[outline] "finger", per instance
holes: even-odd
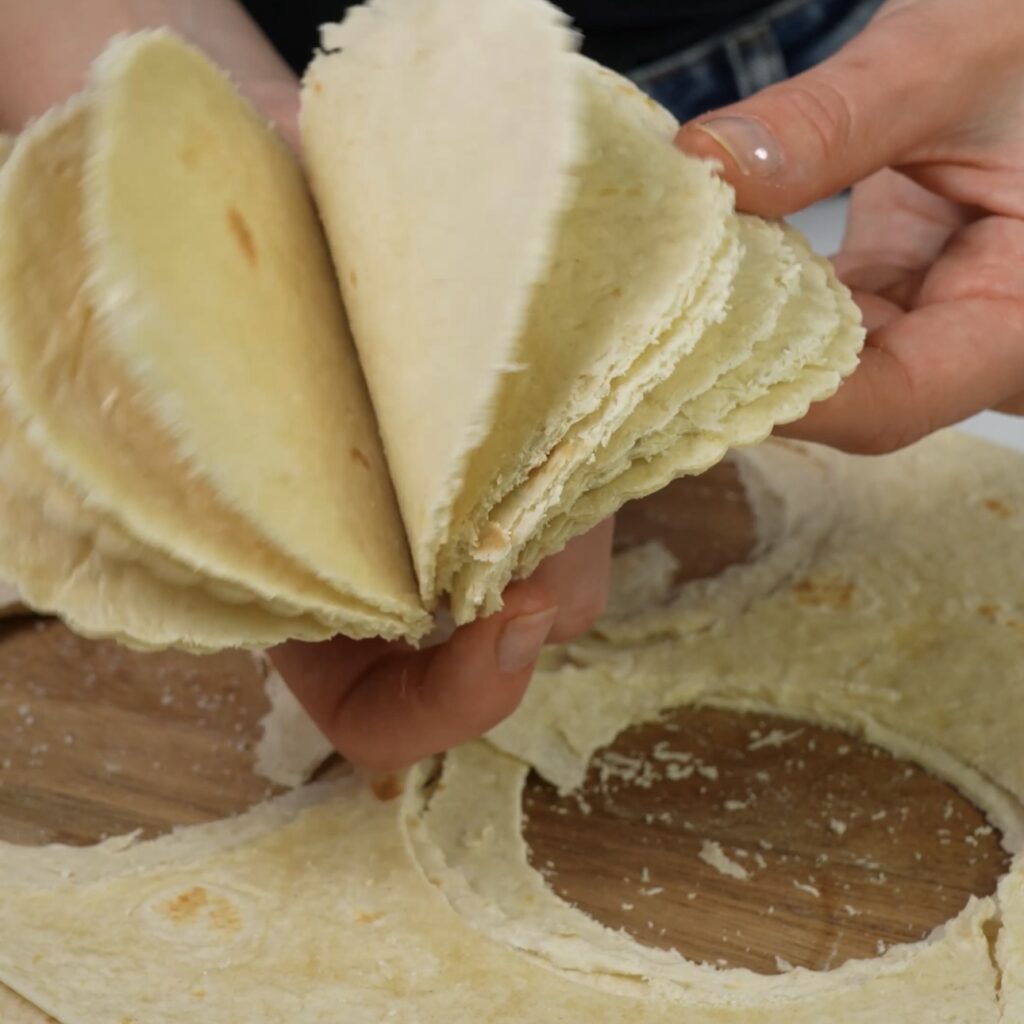
[[[861,263],[860,259],[850,259],[841,253],[832,259],[837,275],[844,284],[856,293],[880,298],[902,310],[910,308],[919,290],[925,271],[909,271],[902,267],[889,264]]]
[[[858,182],[884,166],[897,165],[922,141],[933,138],[969,109],[963,74],[936,83],[936,42],[954,30],[957,3],[922,3],[907,6],[877,20],[832,58],[813,69],[740,102],[688,123],[681,129],[676,142],[687,152],[721,162],[726,179],[735,187],[739,208],[775,218],[795,211]],[[968,48],[962,62],[965,67],[975,54]]]
[[[1008,415],[1024,417],[1024,390],[1020,393],[994,407],[996,411]]]
[[[247,97],[261,114],[265,117],[296,153],[301,153],[301,141],[299,125],[300,94],[298,81],[292,76],[282,78],[247,82],[243,88]]]
[[[884,169],[857,184],[851,195],[841,252],[842,266],[848,270],[860,265],[889,265],[915,271],[928,266],[939,256],[953,234],[977,218],[977,213],[927,190],[900,172]]]
[[[562,552],[544,560],[531,577],[532,581],[543,584],[554,596],[560,610],[549,637],[550,642],[566,642],[586,632],[604,611],[608,599],[614,519],[609,519],[584,535],[573,539]]]
[[[854,289],[852,295],[861,310],[863,325],[868,332],[875,332],[894,319],[905,314],[905,309],[891,300],[879,295],[869,292],[864,292]]]
[[[429,650],[414,651],[403,645],[390,645],[381,641],[352,641],[341,637],[325,644],[288,643],[272,652],[273,660],[290,688],[325,735],[349,760],[376,771],[392,770],[485,733],[515,710],[523,696],[539,653],[555,621],[557,609],[545,587],[525,580],[507,589],[503,611],[458,630],[446,644]]]
[[[979,298],[930,305],[890,320],[871,335],[858,368],[831,399],[813,406],[805,418],[778,431],[785,436],[820,442],[857,453],[878,454],[901,448],[944,426],[952,425],[978,412],[1012,400],[1024,381],[1024,312],[1019,304],[1008,300]]]

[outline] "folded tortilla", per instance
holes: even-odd
[[[543,0],[376,0],[323,30],[324,49],[306,73],[302,105],[304,175],[295,157],[202,55],[166,31],[117,39],[95,64],[88,89],[23,132],[0,177],[0,361],[6,382],[0,427],[9,522],[31,523],[32,543],[0,551],[0,566],[35,607],[60,614],[77,629],[146,647],[174,645],[203,650],[337,635],[421,638],[437,603],[448,598],[458,623],[499,608],[504,586],[626,501],[707,466],[830,394],[853,368],[864,335],[849,295],[793,231],[734,213],[732,192],[706,163],[682,156],[672,144],[675,120],[628,82],[582,57],[563,16]]]

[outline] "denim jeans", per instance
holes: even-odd
[[[807,69],[824,60],[864,28],[883,0],[780,0],[754,18],[669,57],[634,70],[629,77],[683,122],[710,110],[737,101],[765,87]]]

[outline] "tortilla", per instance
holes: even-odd
[[[6,987],[0,985],[0,1019],[7,1024],[57,1024],[53,1018],[39,1010]]]
[[[627,472],[634,461],[648,452],[653,438],[664,436],[682,408],[709,390],[725,375],[750,359],[752,351],[774,336],[780,315],[797,290],[801,275],[801,265],[781,226],[752,217],[739,216],[738,224],[743,253],[733,286],[730,307],[724,319],[703,334],[692,351],[609,438],[592,464],[579,467],[565,486],[562,501],[566,510],[552,516],[527,545],[522,558],[521,572],[529,574],[546,554],[559,550],[574,529],[578,503],[586,493],[586,503],[598,504],[595,495],[610,485],[608,499],[599,508],[614,507],[618,501],[613,482]]]
[[[305,77],[302,106],[303,153],[330,243],[399,498],[424,601],[433,601],[436,557],[449,529],[452,508],[464,484],[470,454],[495,425],[502,378],[516,370],[517,340],[527,319],[531,291],[548,273],[561,211],[571,204],[577,183],[572,170],[582,147],[575,41],[559,11],[541,0],[490,0],[485,4],[456,0],[380,0],[349,11],[343,23],[323,29],[324,53],[313,61]]]
[[[256,773],[278,785],[294,788],[309,780],[314,773],[334,752],[334,747],[312,721],[265,654],[256,656],[264,676],[263,685],[270,707],[260,723],[261,735],[255,749],[254,768]]]
[[[586,154],[576,167],[581,189],[563,219],[548,278],[535,293],[516,357],[529,371],[506,378],[500,395],[496,430],[474,453],[466,483],[453,515],[459,526],[442,558],[442,586],[451,590],[456,621],[469,620],[480,605],[491,611],[514,570],[525,543],[561,503],[564,484],[578,468],[588,466],[620,424],[696,345],[702,333],[723,317],[742,251],[729,192],[707,164],[682,159],[671,144],[674,119],[657,115],[650,100],[620,78],[582,59],[577,70],[584,90]]]
[[[831,393],[853,368],[864,334],[847,292],[791,232],[734,213],[732,193],[708,165],[677,152],[673,117],[623,79],[583,58],[562,14],[543,0],[374,0],[328,28],[303,88],[302,145],[316,205],[292,153],[200,53],[164,31],[117,39],[96,62],[87,91],[27,128],[0,177],[0,353],[10,434],[34,449],[44,466],[12,500],[40,508],[64,555],[10,556],[40,606],[86,628],[146,646],[252,645],[256,637],[371,636],[418,641],[430,632],[430,612],[447,597],[459,624],[498,609],[505,585],[630,498],[705,468]],[[90,550],[91,582],[75,598],[55,583],[54,563]],[[86,594],[136,591],[148,602],[144,615],[104,599],[87,615]],[[211,613],[207,630],[181,604],[190,593]],[[105,588],[106,567],[135,583]]]
[[[264,647],[298,635],[309,640],[325,639],[333,632],[315,617],[283,616],[256,603],[221,600],[207,588],[174,579],[172,563],[164,578],[137,562],[110,554],[99,535],[61,525],[63,509],[80,510],[80,499],[48,467],[38,451],[21,437],[12,420],[0,404],[0,575],[18,581],[19,594],[30,607],[41,612],[59,612],[73,630],[86,637],[114,637],[127,646],[146,650],[177,646],[199,652],[238,646]],[[86,518],[72,515],[70,520],[80,525]]]
[[[602,521],[627,502],[659,490],[678,476],[700,474],[721,460],[729,450],[762,442],[776,425],[801,418],[813,402],[833,394],[843,377],[854,370],[864,336],[860,313],[849,294],[837,286],[830,263],[813,254],[803,242],[787,231],[787,248],[794,253],[799,271],[797,287],[790,293],[769,334],[753,339],[745,359],[719,376],[713,384],[695,395],[684,364],[665,385],[664,403],[678,410],[673,418],[633,441],[630,452],[613,463],[589,490],[573,502],[568,513],[550,525],[546,534],[535,537],[521,570],[529,572],[543,556],[560,549],[570,537]],[[735,329],[744,337],[756,320],[743,315]],[[813,356],[814,348],[821,347],[820,355]],[[728,331],[731,317],[725,321],[724,330]]]
[[[90,253],[83,240],[84,165],[93,123],[92,98],[85,98],[49,115],[30,127],[2,179],[0,208],[6,227],[0,254],[0,291],[5,297],[0,314],[0,351],[7,366],[9,386],[6,399],[57,473],[67,476],[80,496],[108,515],[108,536],[118,532],[135,560],[158,572],[170,560],[179,564],[191,581],[233,601],[258,601],[288,617],[310,612],[330,625],[319,633],[328,636],[342,627],[362,633],[407,633],[410,621],[425,623],[425,616],[414,608],[411,584],[404,615],[389,614],[337,593],[281,553],[238,511],[223,501],[197,467],[174,451],[172,438],[154,418],[148,401],[107,346],[108,337],[89,298]],[[137,37],[130,45],[147,59],[197,62],[181,43],[160,34]],[[386,524],[387,517],[370,488],[359,493],[379,510],[364,517],[368,524]],[[263,146],[278,147],[266,131],[239,114],[243,129],[268,135]],[[393,557],[402,550],[392,534],[390,546],[380,537],[378,545]],[[346,537],[349,544],[369,531],[368,550],[376,527],[370,525]],[[216,96],[217,86],[233,101],[228,85],[211,79],[207,84]],[[171,249],[185,265],[194,263],[186,251]],[[108,93],[133,86],[129,82],[110,86]],[[240,422],[255,422],[235,408]],[[132,336],[141,351],[141,333]],[[372,475],[370,464],[359,472]]]
[[[763,239],[751,219],[734,215],[731,193],[704,163],[683,157],[671,144],[676,121],[626,80],[578,56],[555,11],[539,0],[505,0],[485,6],[462,0],[377,0],[324,30],[324,51],[305,76],[302,142],[378,414],[425,601],[448,593],[457,623],[500,608],[502,588],[594,521],[574,508],[579,495],[601,488],[601,513],[609,514],[635,492],[632,466],[674,446],[689,424],[707,432],[708,402],[729,395],[727,409],[755,405],[749,415],[725,421],[697,458],[672,457],[672,474],[701,471],[736,445],[833,390],[852,367],[864,334],[833,332],[845,291],[791,234]],[[779,300],[799,308],[831,307],[771,336]],[[767,284],[766,309],[747,296],[755,270]],[[672,392],[689,388],[696,403],[692,423]],[[431,432],[413,422],[427,404],[436,410]],[[746,231],[757,250],[739,279]],[[792,384],[786,399],[762,400],[770,386]],[[723,345],[719,325],[728,312],[733,346]],[[795,265],[804,266],[804,280],[793,283]],[[763,364],[753,362],[753,348],[764,348]],[[704,394],[721,377],[722,389]]]
[[[948,432],[888,458],[856,458],[805,445],[775,442],[737,456],[758,522],[760,547],[751,561],[669,593],[659,583],[651,606],[625,606],[581,643],[551,651],[518,713],[489,737],[448,754],[438,775],[431,760],[381,786],[361,777],[303,788],[229,821],[186,829],[146,844],[123,836],[90,849],[0,847],[0,979],[66,1024],[106,1024],[111,1020],[220,1022],[239,1015],[249,1022],[331,1020],[341,1005],[348,1023],[484,1024],[506,1020],[722,1024],[815,1024],[826,1019],[881,1024],[995,1024],[1016,1019],[1024,990],[1024,771],[1019,752],[1024,606],[1016,566],[1005,556],[1024,542],[1024,478],[1019,454]],[[558,898],[528,864],[521,829],[521,786],[531,766],[565,788],[578,784],[591,753],[631,723],[650,720],[667,707],[693,702],[791,714],[862,736],[954,783],[990,816],[1016,858],[992,897],[975,900],[923,942],[892,946],[883,956],[820,972],[798,969],[771,976],[699,965],[609,930]],[[658,559],[620,559],[615,588],[640,593],[630,573],[651,572]]]

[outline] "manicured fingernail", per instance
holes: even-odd
[[[782,168],[784,161],[781,148],[777,140],[764,123],[754,118],[726,115],[722,115],[692,124],[692,129],[704,132],[729,154],[744,175],[765,179],[773,178]]]
[[[505,624],[500,636],[498,647],[498,665],[501,672],[508,675],[517,674],[535,662],[554,624],[558,609],[554,608],[545,611],[523,616],[510,620]]]

